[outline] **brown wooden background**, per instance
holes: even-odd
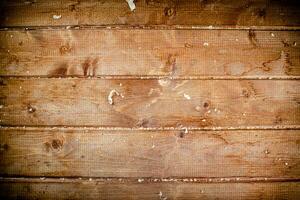
[[[235,199],[300,199],[300,63],[300,8],[296,0],[185,0],[135,0],[136,10],[131,12],[125,0],[95,1],[85,0],[7,0],[0,3],[0,176],[0,199]]]

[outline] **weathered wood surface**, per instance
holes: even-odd
[[[1,2],[1,26],[42,26],[65,25],[145,25],[149,26],[154,25],[206,25],[261,26],[300,26],[300,15],[299,6],[297,0],[290,0],[286,1],[282,0],[277,1],[259,0],[248,1],[238,0],[223,0],[219,1],[211,0],[191,0],[179,1],[165,0],[161,1],[153,0],[146,0],[136,1],[136,10],[131,12],[125,0],[97,1],[81,1],[41,0],[37,1],[31,0],[27,1],[19,0],[5,0]]]
[[[205,127],[237,127],[258,126],[299,125],[300,117],[299,92],[299,81],[293,80],[172,80],[168,79],[152,80],[114,80],[92,79],[18,79],[2,78],[0,86],[1,110],[0,108],[1,125],[21,126],[25,125],[32,126],[46,125],[53,126],[91,126],[114,127],[147,127],[151,128],[170,127],[194,127],[198,128]]]
[[[285,182],[255,183],[212,183],[208,184],[190,183],[109,183],[101,181],[88,181],[84,180],[66,181],[52,181],[44,180],[34,181],[26,179],[6,182],[1,180],[0,184],[0,197],[6,199],[75,199],[130,199],[156,199],[160,200],[173,199],[202,199],[206,200],[215,199],[235,199],[251,200],[264,199],[284,199],[295,200],[299,199],[300,193],[300,184],[297,182]]]
[[[197,177],[270,177],[299,178],[300,172],[299,142],[300,138],[299,130],[278,130],[226,131],[190,131],[186,132],[175,131],[110,130],[66,129],[0,129],[1,148],[0,163],[0,176],[20,176],[83,177]]]
[[[22,31],[0,31],[0,75],[11,76],[101,76],[113,75],[142,76],[203,77],[211,76],[216,77],[279,77],[300,76],[300,34],[296,31],[258,31],[236,30],[115,30],[96,29],[92,30],[44,30]]]

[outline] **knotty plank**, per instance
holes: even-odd
[[[68,128],[64,129],[16,128],[0,128],[1,145],[0,164],[0,176],[40,176],[63,177],[134,177],[138,178],[153,177],[242,177],[262,177],[299,178],[300,172],[299,142],[300,138],[299,130],[267,130],[221,131],[154,131],[132,130],[106,130],[74,129]]]
[[[158,128],[165,127],[191,127],[202,128],[225,127],[270,126],[280,126],[299,125],[300,118],[299,99],[299,81],[293,80],[173,80],[169,79],[149,80],[118,80],[69,78],[63,79],[46,79],[2,78],[0,86],[1,110],[0,108],[1,125],[16,126],[91,126],[114,127],[127,127],[131,128],[138,127]]]
[[[11,199],[81,199],[161,199],[159,200],[173,199],[237,199],[254,200],[263,198],[264,199],[299,199],[300,193],[300,184],[297,182],[283,182],[261,183],[230,183],[220,184],[168,183],[109,183],[101,181],[70,181],[66,182],[62,181],[46,181],[48,180],[33,181],[29,179],[23,179],[25,180],[1,181],[0,184],[1,188],[0,193],[0,198]]]
[[[226,0],[214,1],[216,0],[202,1],[192,0],[182,1],[162,0],[164,1],[148,0],[136,1],[136,8],[135,12],[131,12],[125,0],[123,1],[118,0],[104,1],[68,1],[54,0],[50,1],[46,0],[32,1],[34,0],[24,1],[20,0],[8,1],[6,0],[1,2],[1,26],[42,26],[65,25],[144,25],[148,26],[155,25],[206,25],[259,26],[300,26],[300,12],[298,8],[298,4],[296,0],[281,1],[256,0],[251,1],[233,0]]]
[[[7,76],[45,76],[49,77],[58,76],[105,76],[110,75],[135,76],[208,77],[206,76],[219,77],[287,77],[300,75],[300,52],[299,48],[300,40],[300,34],[296,31],[259,31],[237,30],[116,30],[97,29],[93,30],[43,30],[21,31],[0,31],[0,75]]]

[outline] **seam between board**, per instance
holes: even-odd
[[[262,182],[300,182],[300,177],[291,178],[269,177],[212,177],[198,178],[194,177],[172,178],[152,178],[146,177],[142,178],[130,177],[75,177],[50,177],[28,176],[23,176],[15,177],[11,176],[9,177],[0,177],[0,183],[3,182],[40,182],[51,183],[51,182],[55,183],[86,182],[86,181],[91,182],[116,183],[139,183],[137,184],[144,183],[239,183]]]
[[[42,129],[45,130],[55,130],[59,129],[66,130],[70,129],[75,130],[92,130],[90,131],[97,130],[103,130],[103,131],[107,130],[130,131],[179,131],[183,130],[192,131],[225,131],[250,130],[300,130],[300,125],[288,125],[266,126],[250,126],[228,127],[190,127],[186,126],[174,127],[114,127],[92,126],[66,126],[52,125],[54,126],[49,125],[23,126],[1,125],[0,124],[0,129],[7,130],[25,130],[23,129],[32,130]]]
[[[5,79],[27,80],[30,79],[81,79],[102,80],[157,80],[161,79],[180,80],[300,80],[300,76],[171,76],[149,75],[112,75],[90,76],[51,76],[51,77],[43,75],[39,76],[26,76],[4,75],[0,75],[0,78]]]
[[[1,26],[0,31],[21,30],[21,31],[36,30],[80,30],[110,29],[121,30],[243,30],[266,31],[300,31],[300,26],[247,26],[225,25],[219,25],[215,26],[209,25],[202,26],[204,25],[135,25],[113,24],[106,24],[104,25],[68,25],[38,26],[31,26],[33,25],[25,26]]]

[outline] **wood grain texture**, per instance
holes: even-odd
[[[258,31],[236,30],[115,30],[96,29],[92,30],[43,30],[21,31],[0,31],[0,76],[45,76],[49,77],[82,76],[105,76],[109,75],[130,76],[169,76],[174,78],[179,77],[205,77],[209,76],[216,77],[279,77],[300,76],[300,52],[299,48],[300,40],[300,34],[296,31]]]
[[[253,200],[260,199],[284,199],[295,200],[299,199],[300,193],[300,185],[298,182],[268,183],[229,183],[221,184],[167,183],[110,183],[98,181],[87,181],[65,182],[64,181],[50,182],[46,180],[35,181],[25,180],[27,179],[8,182],[0,181],[0,197],[6,199],[83,199],[147,199],[156,199],[160,200],[167,199],[202,199],[206,200],[213,199],[218,199],[222,200],[233,199]]]
[[[229,127],[295,125],[299,125],[300,118],[299,93],[299,81],[293,80],[173,80],[169,79],[151,80],[113,80],[91,79],[18,79],[2,78],[0,86],[1,110],[0,108],[1,125],[22,126],[90,126],[113,127],[146,127],[150,128],[171,127]]]
[[[126,2],[118,0],[104,1],[66,1],[54,0],[50,1],[46,0],[33,1],[11,0],[6,0],[1,2],[1,26],[42,26],[65,25],[147,25],[200,25],[221,25],[258,26],[262,25],[275,26],[295,26],[300,25],[300,12],[298,8],[298,2],[295,0],[290,0],[286,1],[282,0],[277,1],[259,0],[248,1],[236,0],[222,0],[218,1],[212,0],[203,0],[199,1],[195,0],[176,1],[168,0],[159,1],[153,0],[148,0],[136,1],[136,8],[135,12],[131,12]],[[52,17],[55,15],[60,17]]]
[[[52,129],[48,130],[38,129],[0,129],[1,146],[0,165],[0,175],[5,176],[25,176],[76,177],[136,177],[140,178],[151,177],[266,177],[300,178],[300,163],[299,148],[300,134],[299,130],[231,131],[188,131],[188,133],[180,131],[144,131],[140,130],[130,131],[113,131],[77,129]]]

